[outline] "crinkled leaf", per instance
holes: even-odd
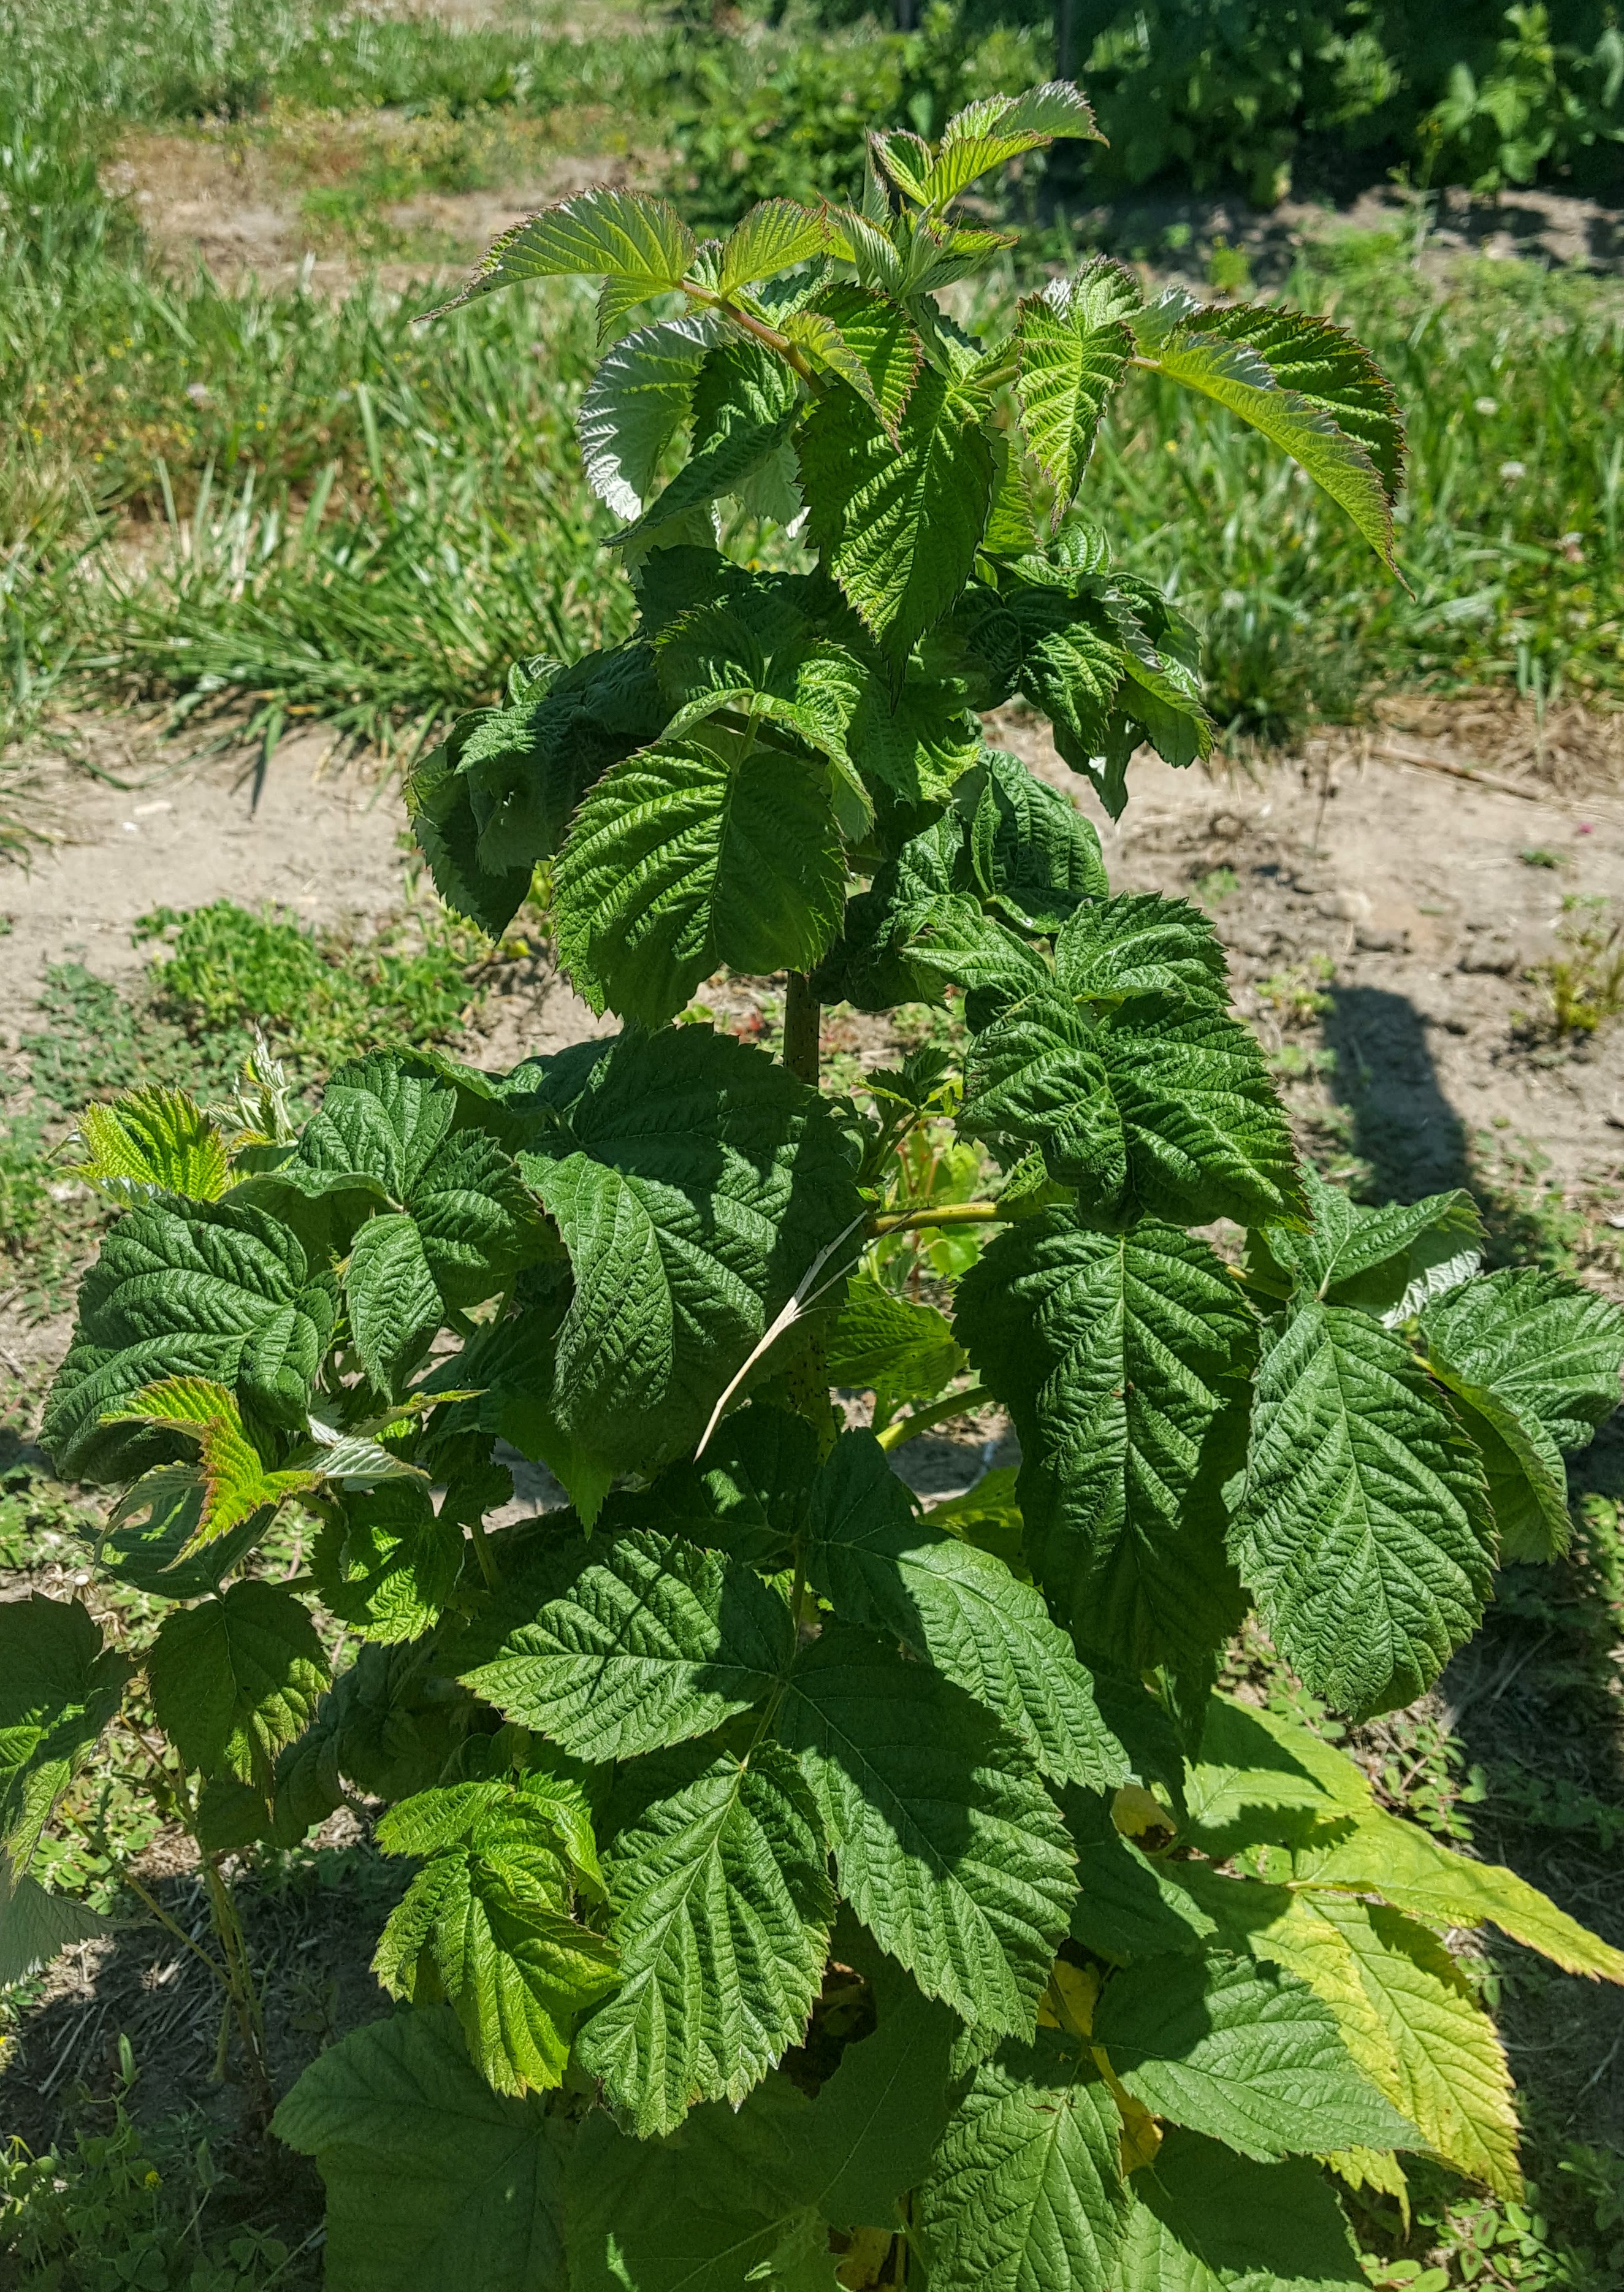
[[[622,1987],[585,2023],[576,2056],[640,2136],[670,2131],[696,2101],[726,2098],[736,2103],[804,2033],[821,1981],[833,1909],[823,1826],[807,1785],[790,1755],[770,1741],[758,1746],[744,1763],[701,1745],[659,1755],[624,1772],[611,1818],[617,1825],[606,1853],[607,1879],[622,1968]]]
[[[1468,1427],[1482,1441],[1504,1559],[1543,1560],[1565,1548],[1571,1534],[1562,1449],[1580,1448],[1619,1404],[1620,1364],[1624,1361],[1624,1311],[1594,1291],[1552,1273],[1526,1269],[1497,1271],[1429,1304],[1421,1318],[1429,1368],[1467,1407]]]
[[[824,215],[785,198],[765,200],[748,209],[724,243],[717,289],[724,296],[809,260],[825,250],[830,234]]]
[[[1269,1286],[1292,1285],[1331,1303],[1355,1305],[1396,1327],[1472,1277],[1482,1259],[1483,1227],[1475,1200],[1464,1190],[1454,1190],[1411,1204],[1389,1203],[1373,1208],[1357,1205],[1340,1189],[1329,1186],[1306,1164],[1302,1179],[1313,1223],[1307,1232],[1276,1227],[1251,1239],[1251,1260]]]
[[[1115,2104],[1088,2056],[1057,2033],[1041,2030],[1032,2046],[1007,2046],[977,2070],[972,2088],[949,2126],[915,2201],[915,2220],[934,2292],[1049,2292],[1062,2285],[1081,2292],[1104,2292],[1112,2284],[1129,2201],[1117,2159],[1121,2122]]]
[[[431,1627],[449,1603],[462,1570],[465,1544],[463,1529],[450,1508],[438,1515],[423,1480],[397,1480],[344,1497],[342,1513],[324,1526],[313,1559],[313,1570],[326,1606],[366,1638],[389,1642],[409,1642]]]
[[[1363,1816],[1350,1833],[1330,1844],[1306,1848],[1296,1857],[1296,1879],[1316,1889],[1330,1887],[1357,1893],[1379,1893],[1395,1909],[1440,1925],[1479,1926],[1486,1921],[1571,1973],[1624,1983],[1624,1952],[1602,1941],[1515,1873],[1501,1866],[1480,1862],[1449,1849],[1413,1824],[1373,1811]]]
[[[575,1756],[597,1761],[631,1756],[706,1732],[729,1714],[762,1700],[785,1675],[793,1650],[794,1630],[784,1598],[739,1562],[671,1538],[639,1532],[559,1554],[560,1581],[533,1615],[514,1615],[514,1601],[501,1602],[481,1629],[492,1650],[463,1670],[465,1683],[509,1717],[549,1737]]]
[[[884,1949],[908,1968],[927,1995],[942,1997],[967,2020],[996,2031],[1029,2030],[1073,1894],[1070,1853],[1057,1812],[1011,1738],[968,1696],[933,1672],[904,1661],[865,1630],[832,1624],[798,1658],[778,1719],[780,1737],[800,1757],[832,1838],[841,1892]]]
[[[694,384],[691,451],[687,461],[633,524],[616,537],[617,543],[643,542],[725,495],[733,494],[784,444],[800,410],[800,398],[793,374],[779,357],[757,343],[736,337],[723,341],[707,353]]]
[[[1109,1798],[1098,1793],[1071,1789],[1061,1795],[1068,1828],[1077,1849],[1079,1896],[1072,1915],[1071,1937],[1098,1956],[1115,1960],[1202,1949],[1215,1932],[1214,1921],[1149,1857],[1115,1827]]]
[[[141,1428],[100,1421],[145,1386],[170,1376],[203,1376],[234,1388],[240,1401],[284,1425],[300,1424],[334,1316],[332,1287],[312,1269],[296,1236],[278,1222],[228,1200],[216,1204],[173,1200],[140,1205],[113,1227],[82,1285],[75,1335],[47,1402],[41,1438],[62,1473],[93,1479],[123,1476],[160,1453],[154,1435]]]
[[[637,329],[616,343],[601,361],[580,404],[577,428],[589,483],[617,516],[629,521],[639,517],[654,488],[666,448],[690,410],[695,383],[706,354],[720,338],[720,324],[711,313],[698,312]]]
[[[1141,1960],[1111,1978],[1099,1999],[1093,2030],[1127,2089],[1157,2115],[1211,2136],[1257,2159],[1364,2144],[1378,2149],[1416,2146],[1416,2133],[1363,2078],[1347,2051],[1331,2009],[1300,1980],[1242,1957],[1178,1956]]]
[[[1324,319],[1271,309],[1261,325],[1255,309],[1238,314],[1203,310],[1147,344],[1162,371],[1176,382],[1221,404],[1292,456],[1344,511],[1385,565],[1394,568],[1391,503],[1396,484],[1402,435],[1390,394],[1366,355],[1358,353],[1364,370],[1345,395],[1331,367],[1352,346],[1350,337]],[[1300,352],[1311,330],[1334,345],[1330,359],[1303,360]]]
[[[918,1519],[909,1493],[872,1435],[853,1431],[839,1441],[815,1489],[807,1564],[811,1580],[845,1620],[896,1635],[1001,1719],[1041,1771],[1055,1779],[1106,1789],[1127,1778],[1128,1762],[1095,1706],[1091,1682],[1034,1587],[1019,1580],[995,1557]]]
[[[431,2004],[443,1994],[455,2009],[472,2062],[494,2090],[516,2095],[559,2085],[568,2058],[571,2031],[579,2014],[614,1986],[619,1975],[614,1945],[570,1916],[569,1870],[559,1857],[556,1829],[546,1811],[519,1790],[505,1790],[479,1804],[462,1836],[431,1852],[383,1928],[373,1968],[390,1993]],[[386,1852],[416,1852],[410,1826],[391,1828],[386,1819],[378,1834]]]
[[[715,1403],[820,1252],[858,1218],[863,1207],[838,1120],[824,1102],[755,1051],[697,1027],[593,1047],[577,1063],[567,1110],[535,1116],[535,1134],[546,1151],[522,1158],[526,1174],[558,1224],[574,1265],[575,1295],[558,1336],[551,1404],[559,1425],[590,1455],[617,1471],[649,1470],[695,1448]]]
[[[1230,1535],[1235,1559],[1280,1651],[1318,1694],[1360,1715],[1403,1705],[1423,1691],[1477,1625],[1491,1583],[1496,1543],[1481,1464],[1467,1437],[1400,1338],[1361,1311],[1313,1303],[1299,1305],[1266,1346],[1258,1375],[1245,1483]]]
[[[1064,795],[1040,780],[1017,758],[993,750],[985,758],[985,776],[971,819],[965,846],[978,892],[1013,922],[1040,931],[1056,931],[1087,901],[1103,898],[1109,890],[1097,832]]]
[[[116,1419],[173,1430],[197,1445],[195,1473],[199,1497],[195,1530],[175,1556],[181,1559],[227,1535],[257,1513],[317,1489],[323,1475],[307,1469],[268,1470],[244,1428],[234,1394],[220,1384],[205,1378],[182,1377],[164,1380],[144,1388]],[[173,1484],[174,1466],[159,1466],[166,1497]],[[130,1496],[137,1500],[143,1483],[139,1481]]]
[[[370,1379],[385,1394],[394,1394],[420,1363],[444,1320],[445,1306],[429,1264],[420,1228],[411,1216],[398,1212],[373,1218],[363,1224],[352,1246],[344,1278],[344,1293],[351,1336]]]
[[[77,1118],[76,1142],[84,1158],[70,1166],[70,1174],[92,1186],[106,1198],[125,1205],[162,1192],[210,1202],[221,1198],[232,1184],[226,1141],[213,1123],[185,1092],[152,1085],[124,1095],[109,1105],[86,1105]]]
[[[1323,1894],[1313,1900],[1313,1913],[1340,1934],[1356,1966],[1366,2001],[1386,2041],[1383,2054],[1362,2043],[1359,2025],[1339,2014],[1350,2049],[1380,2091],[1418,2130],[1428,2147],[1451,2167],[1508,2198],[1520,2197],[1523,2183],[1517,2160],[1518,2129],[1511,2074],[1492,2022],[1441,1941],[1425,1927],[1394,1910]]]
[[[700,981],[723,964],[751,973],[813,967],[840,928],[846,872],[826,771],[817,761],[745,741],[713,728],[642,751],[607,774],[578,811],[555,873],[555,909],[561,958],[591,1005],[656,1027],[680,1010]]]
[[[1161,997],[1147,997],[1105,1015],[1098,1029],[1098,1046],[1126,1138],[1129,1179],[1143,1214],[1193,1225],[1225,1216],[1248,1225],[1294,1211],[1299,1199],[1297,1160],[1291,1134],[1256,1037],[1226,1011],[1197,1005],[1171,1010]]]
[[[956,1328],[980,1376],[1009,1408],[1023,1445],[1019,1484],[1027,1562],[1075,1633],[1140,1667],[1161,1660],[1198,1659],[1237,1622],[1242,1602],[1223,1546],[1224,1517],[1218,1489],[1238,1459],[1244,1433],[1245,1379],[1256,1345],[1255,1323],[1232,1278],[1207,1244],[1171,1228],[1145,1223],[1122,1235],[1097,1232],[1068,1207],[1056,1206],[1000,1233],[961,1285]]]
[[[896,440],[856,391],[837,385],[822,397],[800,433],[800,454],[808,512],[808,537],[856,611],[874,635],[889,666],[893,688],[900,688],[908,654],[917,638],[951,608],[970,573],[991,502],[993,458],[971,407],[934,369],[922,375],[909,398]]]
[[[599,319],[605,328],[637,304],[679,287],[695,251],[693,235],[665,201],[599,186],[568,198],[511,228],[494,241],[456,302],[542,276],[600,276],[606,279]]]
[[[1085,268],[1074,280],[1060,280],[1019,304],[1016,331],[1019,362],[1016,391],[1022,424],[1031,451],[1056,490],[1056,521],[1070,502],[1087,465],[1103,411],[1125,375],[1136,346],[1129,319],[1142,302],[1137,285],[1122,267],[1101,257]]]

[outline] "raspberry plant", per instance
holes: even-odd
[[[1556,1555],[1569,1535],[1563,1459],[1617,1402],[1624,1315],[1591,1292],[1536,1271],[1484,1273],[1468,1196],[1362,1207],[1303,1167],[1209,923],[1184,901],[1110,892],[1096,835],[1066,796],[985,742],[983,714],[1021,694],[1113,814],[1141,744],[1185,766],[1209,752],[1194,630],[1166,595],[1116,567],[1086,474],[1096,432],[1151,374],[1217,401],[1290,453],[1390,563],[1402,429],[1383,378],[1342,330],[1279,306],[1195,307],[1099,260],[1019,303],[1008,334],[980,340],[939,302],[1007,244],[956,205],[993,168],[1092,123],[1075,90],[1055,84],[961,113],[939,142],[878,138],[860,213],[768,203],[703,246],[662,202],[600,190],[563,201],[499,241],[468,295],[542,276],[599,276],[604,357],[581,408],[581,441],[641,607],[628,642],[571,665],[527,660],[503,707],[465,715],[408,788],[416,830],[446,903],[496,934],[542,877],[573,981],[623,1029],[493,1076],[439,1056],[374,1054],[339,1071],[301,1131],[264,1060],[230,1119],[148,1092],[87,1125],[85,1171],[126,1207],[89,1276],[44,1430],[60,1473],[128,1484],[98,1554],[102,1573],[151,1594],[150,1623],[104,1631],[80,1601],[0,1607],[5,1971],[36,1963],[94,1922],[27,1875],[52,1806],[105,1728],[145,1751],[160,1803],[197,1841],[234,2042],[262,2107],[272,2102],[258,1989],[230,1898],[229,1856],[302,1839],[350,1795],[382,1803],[377,1843],[412,1868],[374,1962],[398,2008],[334,2045],[279,2102],[275,2132],[317,2159],[328,2190],[327,2279],[341,2292],[664,2292],[929,2283],[932,2292],[1177,2292],[1363,2283],[1338,2185],[1403,2193],[1403,2156],[1425,2150],[1504,2196],[1519,2186],[1512,2090],[1496,2034],[1441,1936],[1489,1921],[1577,1973],[1624,1980],[1624,1959],[1528,1886],[1379,1810],[1361,1768],[1306,1731],[1214,1691],[1223,1650],[1251,1605],[1310,1690],[1355,1718],[1415,1699],[1479,1622],[1499,1561]],[[897,1446],[966,1406],[966,1362],[1019,1432],[1020,1468],[926,1512],[892,1469]],[[921,1049],[849,1097],[819,1091],[819,1008],[952,1000],[968,1047]],[[788,977],[782,1060],[679,1016],[718,966]],[[570,1507],[495,1528],[511,1449],[551,1466]],[[303,1507],[309,1572],[273,1580],[254,1555],[281,1507]],[[721,502],[738,532],[784,529],[768,565],[720,547]],[[831,1390],[872,1389],[873,1421],[853,1425]]]

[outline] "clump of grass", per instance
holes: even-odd
[[[312,930],[269,910],[255,914],[225,899],[184,914],[162,907],[137,921],[137,940],[164,941],[166,950],[153,965],[152,989],[158,1011],[181,1023],[190,1037],[247,1043],[255,1026],[304,1073],[324,1072],[383,1043],[424,1045],[446,1040],[457,1032],[481,999],[468,976],[480,943],[437,911],[392,923],[369,935]]]
[[[1218,908],[1234,897],[1239,889],[1239,878],[1234,870],[1226,865],[1218,865],[1207,870],[1198,877],[1193,887],[1195,898],[1206,908]]]
[[[1530,975],[1544,990],[1548,1029],[1559,1040],[1591,1036],[1624,1011],[1624,919],[1616,916],[1607,895],[1571,894],[1564,897],[1556,932],[1557,952],[1532,967]]]
[[[1318,953],[1298,964],[1290,964],[1256,982],[1253,992],[1281,1027],[1308,1027],[1333,1008],[1333,998],[1328,990],[1336,968],[1331,957]]]

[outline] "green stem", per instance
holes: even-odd
[[[228,1975],[220,1962],[210,1957],[159,1903],[132,1871],[125,1869],[120,1873],[121,1882],[145,1905],[150,1915],[203,1964],[216,1980],[228,1986]]]
[[[479,1567],[488,1590],[494,1592],[498,1589],[501,1579],[498,1564],[486,1533],[482,1519],[476,1517],[470,1522],[470,1533]]]
[[[736,306],[726,297],[684,278],[682,290],[694,301],[706,307],[719,310],[747,333],[785,359],[794,372],[810,385],[816,386],[816,375],[802,352],[787,336]]]
[[[1002,1219],[1006,1215],[996,1201],[979,1201],[923,1207],[877,1218],[869,1230],[876,1238],[895,1232],[930,1227],[984,1223]]]
[[[789,974],[785,1005],[783,1061],[788,1071],[816,1089],[818,1081],[821,1021],[821,1008],[806,973],[792,971]]]
[[[995,1396],[984,1386],[977,1386],[959,1394],[951,1394],[944,1400],[888,1424],[877,1437],[880,1447],[888,1452],[936,1426],[958,1416],[969,1414],[994,1401]]]
[[[235,2020],[242,2042],[253,2113],[267,2123],[276,2103],[266,2057],[266,2038],[261,2005],[254,1981],[246,1943],[231,1890],[220,1868],[218,1856],[205,1851],[201,1861],[213,1919],[226,1972],[226,1989],[229,2012]]]

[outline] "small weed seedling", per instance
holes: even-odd
[[[1355,1722],[1412,1703],[1479,1623],[1500,1559],[1552,1555],[1569,1536],[1563,1459],[1617,1403],[1624,1313],[1551,1273],[1480,1271],[1481,1227],[1464,1193],[1368,1210],[1302,1168],[1259,1043],[1234,1013],[1217,935],[1187,901],[1111,892],[1096,834],[1067,798],[985,740],[983,716],[1020,695],[1114,816],[1142,744],[1184,767],[1211,749],[1191,624],[1113,556],[1094,445],[1166,391],[1218,404],[1291,456],[1387,565],[1403,440],[1387,384],[1347,333],[1282,306],[1200,307],[1096,259],[1022,301],[991,339],[947,319],[937,294],[988,269],[1009,241],[960,202],[993,169],[1093,124],[1077,91],[1056,83],[875,141],[859,207],[765,202],[703,246],[669,205],[606,189],[572,196],[501,238],[463,301],[547,277],[598,278],[601,353],[579,431],[639,606],[627,642],[573,663],[532,656],[412,774],[411,816],[443,899],[499,938],[545,865],[561,962],[615,1031],[493,1076],[433,1050],[369,1053],[338,1069],[302,1127],[269,1090],[224,1128],[177,1092],[150,1089],[85,1126],[86,1169],[123,1207],[88,1277],[42,1435],[60,1475],[125,1485],[96,1564],[149,1605],[39,1596],[0,1604],[4,1962],[23,1969],[99,1925],[39,1857],[74,1775],[133,1701],[166,1815],[197,1843],[230,2046],[255,2108],[321,2171],[331,2292],[447,2283],[594,2292],[922,2284],[937,2292],[1360,2281],[1341,2186],[1395,2193],[1417,2153],[1521,2201],[1514,2094],[1495,2030],[1439,1934],[1490,1921],[1574,1974],[1624,1980],[1624,1958],[1521,1880],[1382,1806],[1365,1771],[1306,1725],[1215,1690],[1223,1651],[1251,1610],[1314,1705]],[[376,1841],[412,1869],[374,1961],[398,2009],[333,2044],[278,2101],[229,1858],[302,1839],[352,1794],[383,1801]],[[902,1443],[993,1402],[1014,1420],[1020,1470],[933,1517],[892,1469]],[[820,1090],[821,1011],[926,1012],[904,1061],[840,1095]],[[786,978],[776,1054],[706,1023],[695,996],[720,970]],[[551,1467],[569,1507],[499,1527],[511,1449]],[[235,956],[197,939],[183,992],[246,1009]],[[722,500],[784,536],[744,562],[718,547]],[[271,1525],[291,1505],[312,1523],[293,1575]],[[1305,972],[1278,1006],[1306,1025],[1324,982]],[[1202,1233],[1220,1220],[1244,1232],[1233,1266]],[[871,1389],[879,1430],[836,1402]]]
[[[1592,1035],[1624,1011],[1624,921],[1613,914],[1611,901],[1604,895],[1567,895],[1556,929],[1557,954],[1533,967],[1531,975],[1545,990],[1548,1029],[1559,1039]]]

